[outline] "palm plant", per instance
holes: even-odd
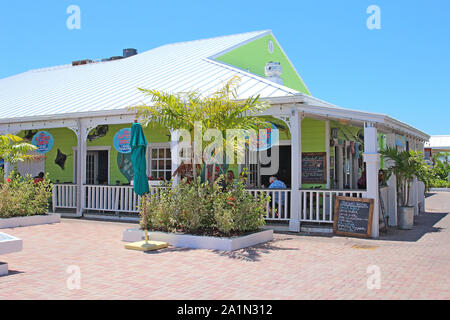
[[[35,158],[36,156],[28,154],[37,148],[35,146],[25,141],[20,137],[10,134],[6,134],[4,135],[0,135],[0,159],[3,159],[5,163],[9,163],[14,164],[20,161],[31,160]],[[3,179],[3,171],[0,175],[0,179]]]
[[[265,120],[256,116],[261,112],[269,107],[267,103],[260,100],[260,96],[252,97],[239,101],[237,92],[239,85],[240,77],[232,77],[221,89],[209,96],[205,97],[195,91],[175,93],[167,93],[156,90],[139,88],[146,96],[150,96],[152,100],[152,105],[142,105],[129,108],[136,111],[144,126],[163,126],[172,130],[185,129],[191,134],[191,143],[194,139],[194,127],[200,122],[202,129],[202,135],[209,129],[216,129],[220,131],[223,139],[222,148],[225,149],[227,144],[233,142],[227,141],[225,131],[228,129],[256,129],[268,126]],[[197,175],[196,166],[191,166],[192,174],[195,180]],[[212,171],[215,172],[215,163]],[[223,151],[215,149],[216,152]],[[214,173],[212,179],[214,179]]]
[[[20,137],[15,135],[9,134],[4,135],[0,135],[0,157],[6,162],[15,163],[19,161],[30,160],[35,158],[36,156],[28,154],[36,149],[35,146],[27,142]]]
[[[387,169],[388,173],[393,173],[397,179],[397,190],[400,200],[401,206],[407,207],[409,203],[409,195],[412,181],[416,178],[424,183],[426,187],[429,185],[431,174],[429,167],[425,162],[420,152],[414,151],[400,151],[395,148],[387,147],[381,154],[394,162],[394,165]]]

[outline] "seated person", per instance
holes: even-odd
[[[40,172],[34,179],[34,183],[36,184],[43,181],[44,180],[44,176],[45,176],[44,172]]]
[[[285,183],[280,180],[278,180],[276,176],[271,176],[269,179],[269,184],[270,182],[269,188],[274,189],[285,189],[287,188],[285,184]],[[274,202],[278,204],[278,193],[275,192]],[[283,206],[285,198],[284,200],[284,198],[285,196],[283,191],[282,196],[281,203]]]

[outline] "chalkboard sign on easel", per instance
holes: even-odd
[[[333,229],[335,234],[340,235],[360,237],[371,237],[372,220],[374,201],[373,199],[346,197],[337,196],[335,201],[334,224]]]
[[[323,184],[327,182],[326,169],[326,152],[317,152],[315,153],[302,153],[302,183],[319,184]]]

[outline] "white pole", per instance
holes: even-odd
[[[388,221],[390,226],[397,226],[397,220],[398,222],[397,213],[397,182],[396,177],[393,173],[387,182],[388,188],[388,199],[387,208],[389,219]],[[395,133],[386,134],[386,146],[393,148],[395,147]],[[385,165],[387,169],[394,165],[394,161],[389,159],[385,159]]]
[[[327,177],[326,181],[326,189],[330,189],[331,187],[330,174],[331,167],[330,169],[330,122],[331,121],[327,120],[325,122],[325,136],[326,156],[326,173]]]
[[[289,224],[289,230],[293,232],[300,232],[300,213],[301,203],[300,194],[302,170],[301,165],[302,146],[301,131],[301,117],[297,110],[292,109],[290,118],[291,128],[291,137],[292,141],[291,154],[291,189],[292,187],[291,196],[291,210]]]
[[[171,130],[171,170],[172,176],[181,163],[179,155],[179,143],[180,135],[178,130]],[[180,180],[178,176],[174,176],[176,177],[173,177],[173,186],[178,185],[179,181]]]
[[[366,123],[364,129],[364,161],[366,164],[366,182],[367,188],[366,197],[369,198],[374,199],[374,205],[373,212],[372,227],[371,234],[372,238],[379,238],[379,196],[378,173],[380,165],[380,157],[378,153],[377,134],[377,129],[373,123]]]

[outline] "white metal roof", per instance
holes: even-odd
[[[433,135],[435,136],[431,136],[429,142],[428,141],[425,145],[426,148],[443,149],[450,149],[450,135]]]
[[[233,76],[238,75],[242,79],[238,94],[243,99],[259,93],[262,97],[279,97],[292,95],[299,92],[289,88],[267,80],[261,77],[208,58],[218,53],[272,33],[266,30],[208,39],[177,43],[165,45],[125,59],[76,66],[68,65],[33,70],[0,80],[0,119],[14,119],[80,113],[90,113],[121,109],[147,101],[137,87],[173,92],[196,90],[205,95],[214,92]]]

